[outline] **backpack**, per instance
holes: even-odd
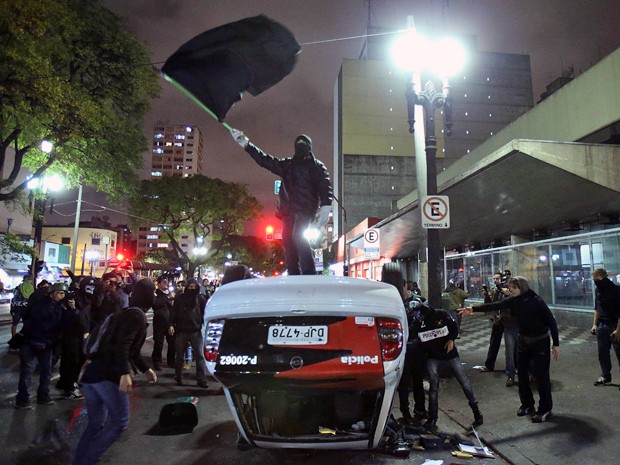
[[[111,337],[114,333],[114,329],[120,313],[111,313],[104,320],[95,324],[86,338],[83,343],[83,353],[87,359],[92,360],[101,356],[105,353],[109,345]]]

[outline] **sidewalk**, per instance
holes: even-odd
[[[618,362],[612,354],[614,384],[595,388],[593,381],[600,376],[595,337],[589,334],[591,317],[583,318],[584,325],[568,326],[562,324],[563,318],[557,317],[560,324],[560,361],[551,361],[551,375],[554,405],[552,418],[545,423],[533,425],[528,417],[517,417],[516,412],[519,406],[518,386],[506,387],[503,369],[503,346],[498,357],[495,373],[483,373],[471,368],[484,363],[490,329],[484,317],[468,317],[463,324],[463,336],[456,342],[463,362],[486,422],[478,430],[483,441],[493,450],[510,463],[520,465],[577,465],[618,463],[620,455],[620,399]],[[440,388],[440,426],[442,421],[453,422],[446,427],[454,426],[463,428],[471,423],[472,415],[458,383],[453,379],[444,379]],[[486,333],[486,344],[484,348],[480,348],[481,333]]]

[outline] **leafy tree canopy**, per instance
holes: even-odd
[[[157,75],[149,65],[150,60],[146,49],[125,27],[124,23],[97,0],[0,0],[0,167],[4,166],[8,147],[15,149],[15,162],[13,166],[5,166],[0,181],[0,201],[15,199],[25,188],[25,184],[15,182],[20,170],[27,167],[36,177],[47,171],[62,174],[68,186],[75,186],[79,182],[109,194],[112,200],[126,194],[136,182],[136,172],[141,165],[141,153],[147,148],[140,121],[158,92]],[[42,139],[54,143],[54,150],[48,155],[38,148]]]
[[[140,182],[140,193],[130,201],[130,213],[140,218],[133,220],[135,227],[144,226],[161,225],[165,239],[169,240],[178,258],[179,265],[187,268],[189,276],[193,276],[196,268],[209,262],[210,257],[220,256],[222,251],[230,249],[230,238],[242,232],[245,221],[258,217],[262,209],[257,199],[248,193],[247,188],[243,185],[201,175],[197,175],[190,177],[167,176],[156,180],[147,180]],[[196,255],[180,246],[181,235],[188,235],[194,244],[199,244],[202,240],[209,253],[203,255]]]

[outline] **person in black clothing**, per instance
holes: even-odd
[[[188,280],[187,285],[183,293],[175,297],[169,325],[169,334],[175,337],[175,349],[176,353],[175,364],[175,381],[178,386],[183,385],[182,376],[183,368],[184,350],[189,341],[196,359],[196,372],[197,386],[207,388],[206,374],[207,370],[203,352],[203,343],[202,328],[204,321],[205,298],[199,292],[199,283],[193,278]]]
[[[145,313],[153,305],[155,285],[150,279],[143,279],[135,284],[127,310],[118,310],[115,319],[112,336],[100,356],[95,358],[87,365],[81,380],[82,390],[86,397],[86,404],[88,415],[88,424],[78,444],[73,465],[95,465],[102,455],[118,438],[127,427],[129,419],[129,401],[128,392],[132,390],[131,362],[141,370],[150,384],[157,382],[157,375],[145,362],[140,352],[145,339],[148,325]]]
[[[53,286],[51,292],[44,296],[40,295],[31,300],[23,313],[23,327],[21,331],[26,341],[20,348],[20,373],[16,403],[16,409],[27,409],[31,408],[29,391],[32,375],[37,364],[39,368],[39,384],[37,392],[37,403],[47,405],[54,403],[50,396],[49,388],[51,377],[53,348],[59,338],[62,325],[63,302],[67,288],[66,284],[58,283]]]
[[[155,300],[153,304],[153,344],[152,359],[154,370],[161,371],[162,355],[164,340],[167,342],[167,363],[168,367],[172,367],[175,362],[175,337],[167,332],[170,321],[170,316],[173,305],[173,299],[169,296],[168,287],[169,282],[167,277],[163,275],[157,278],[157,284]]]
[[[426,371],[426,356],[418,337],[418,331],[420,324],[420,313],[418,306],[422,304],[422,300],[414,296],[408,296],[408,284],[404,279],[398,263],[390,262],[384,264],[382,268],[381,281],[393,285],[400,294],[404,304],[408,322],[409,336],[406,346],[406,355],[401,378],[397,390],[399,398],[399,407],[405,422],[427,419],[428,413],[425,408],[425,396],[423,382]],[[410,388],[413,392],[414,404],[413,417],[409,409],[409,394]]]
[[[59,370],[60,378],[56,385],[56,388],[64,391],[63,398],[73,400],[80,400],[84,397],[80,391],[77,383],[84,360],[82,349],[84,335],[89,332],[88,319],[81,316],[83,311],[79,304],[79,300],[76,295],[69,298],[65,299],[63,307],[62,318],[62,328],[60,340],[60,365]],[[76,294],[74,290],[72,293]]]
[[[118,312],[123,308],[123,304],[117,292],[118,283],[115,274],[111,272],[103,274],[98,287],[95,292],[95,297],[93,300],[91,311],[91,326],[103,321],[107,316]]]
[[[244,148],[257,164],[282,178],[282,185],[280,189],[278,215],[283,221],[282,237],[288,275],[315,275],[316,273],[312,249],[304,234],[312,222],[319,229],[327,224],[331,211],[332,189],[327,169],[323,163],[316,159],[312,151],[312,142],[309,136],[303,134],[296,137],[294,144],[295,153],[291,158],[279,159],[266,153],[250,142],[243,132],[233,129],[231,133],[236,142]]]
[[[512,296],[500,301],[462,309],[461,314],[465,317],[474,311],[481,312],[493,311],[503,308],[509,308],[516,320],[519,329],[518,350],[518,362],[519,394],[521,405],[517,412],[518,416],[531,415],[534,423],[544,422],[550,417],[553,406],[549,371],[551,354],[549,332],[553,342],[552,352],[554,360],[558,360],[560,354],[559,345],[559,335],[556,320],[548,307],[540,296],[530,289],[527,279],[521,276],[508,279],[507,286]],[[537,380],[539,397],[539,408],[535,411],[535,402],[530,385],[530,369]]]
[[[601,375],[594,383],[595,387],[611,383],[612,379],[611,371],[612,367],[610,353],[612,346],[620,365],[620,340],[612,338],[612,335],[615,330],[620,329],[620,287],[615,285],[609,278],[605,269],[600,268],[593,271],[592,276],[596,287],[594,316],[593,325],[591,329],[592,334],[596,334],[598,351],[598,358],[601,369]]]

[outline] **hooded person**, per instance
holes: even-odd
[[[154,370],[147,365],[141,355],[141,349],[146,337],[148,323],[145,314],[152,306],[155,294],[155,287],[152,281],[145,278],[135,284],[130,300],[130,307],[119,312],[113,327],[113,333],[101,356],[94,359],[87,365],[81,380],[82,393],[86,396],[86,410],[88,414],[88,424],[78,444],[73,465],[92,465],[97,463],[102,455],[118,438],[128,425],[129,417],[129,399],[128,392],[132,390],[131,365],[135,365],[151,384],[157,382],[157,376]]]
[[[327,224],[331,212],[332,188],[327,169],[323,163],[315,158],[312,149],[312,139],[303,133],[294,139],[294,156],[287,158],[276,158],[266,153],[256,146],[239,130],[233,129],[231,133],[235,141],[242,146],[257,164],[283,179],[279,197],[278,217],[283,221],[282,238],[285,251],[286,264],[289,275],[315,275],[316,271],[312,249],[304,234],[309,227],[321,229]]]
[[[182,377],[185,346],[189,343],[196,358],[196,377],[197,385],[202,388],[208,388],[206,378],[207,368],[203,353],[203,340],[202,329],[204,322],[204,313],[206,302],[205,297],[199,292],[200,288],[198,281],[192,278],[187,281],[187,285],[183,293],[176,296],[173,304],[168,331],[171,336],[175,336],[175,383],[179,386],[183,385]]]
[[[27,306],[30,296],[34,293],[35,287],[34,287],[32,275],[25,275],[21,284],[16,287],[10,305],[10,313],[12,318],[11,335],[14,336],[17,332],[17,328],[22,319],[23,313]]]

